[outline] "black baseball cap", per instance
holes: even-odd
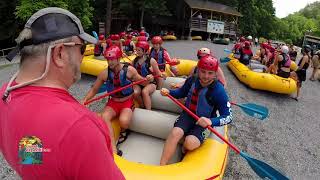
[[[15,57],[24,46],[32,45],[36,45],[65,38],[73,36],[77,36],[86,42],[94,44],[98,42],[96,38],[84,32],[81,22],[76,16],[67,10],[55,7],[45,8],[40,10],[31,16],[27,22],[24,28],[30,29],[32,33],[32,39],[25,39],[19,43],[16,48],[11,51],[6,57],[10,62]]]

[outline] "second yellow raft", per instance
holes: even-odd
[[[283,78],[279,76],[272,74],[255,72],[251,70],[246,66],[241,63],[237,59],[233,59],[228,62],[228,66],[238,79],[245,84],[254,89],[269,91],[276,93],[285,94],[290,94],[296,91],[297,88],[296,83],[293,79],[289,78]]]

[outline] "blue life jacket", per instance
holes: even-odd
[[[127,72],[129,64],[127,64],[125,63],[122,69],[119,73],[120,87],[115,87],[114,84],[113,80],[115,75],[113,71],[108,67],[108,77],[106,83],[105,81],[105,85],[107,92],[110,92],[116,89],[117,88],[123,87],[132,83],[131,81],[127,79]],[[121,97],[125,97],[130,95],[134,92],[132,86],[121,91],[120,92]],[[115,95],[117,94],[110,95],[114,97],[117,96]],[[119,97],[118,95],[117,97]]]
[[[156,51],[153,47],[151,50],[150,57],[155,59],[159,65],[159,67],[160,71],[164,71],[165,69],[166,64],[165,64],[166,62],[164,58],[164,50],[161,46],[160,49],[158,53],[158,57],[156,57]]]
[[[148,75],[153,73],[150,70],[150,65],[151,67],[150,62],[151,58],[150,57],[146,57],[148,58],[141,64],[141,68],[139,71],[138,66],[138,58],[137,56],[134,60],[133,65],[137,70],[138,72],[142,77],[146,77]]]
[[[213,97],[211,96],[211,92],[212,92],[214,87],[217,82],[216,80],[209,85],[209,86],[201,88],[199,91],[198,96],[197,106],[196,110],[196,114],[201,117],[201,116],[206,117],[211,117],[212,114],[215,113],[217,107],[215,107]],[[193,76],[192,83],[191,87],[188,93],[187,98],[185,105],[189,108],[190,106],[192,94],[195,88],[195,81],[197,80],[197,76]]]

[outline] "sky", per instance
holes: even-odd
[[[273,0],[273,6],[275,7],[276,11],[276,16],[279,18],[283,18],[290,14],[291,14],[298,11],[306,6],[306,5],[319,0]]]

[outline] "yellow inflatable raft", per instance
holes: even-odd
[[[103,56],[99,56],[97,57],[93,55],[89,56],[84,56],[84,57],[81,64],[81,72],[87,74],[97,76],[101,72],[108,67],[108,65],[107,61]],[[197,61],[183,59],[179,59],[181,64],[177,65],[178,71],[178,76],[188,75],[192,69],[194,67],[197,65]],[[132,55],[130,56],[121,58],[121,62],[130,62],[134,60],[136,56],[137,55]],[[167,76],[171,76],[170,70],[169,72],[170,66],[166,64],[166,74]]]
[[[228,66],[238,79],[245,84],[254,89],[263,90],[269,91],[282,94],[290,94],[296,91],[296,83],[293,79],[289,78],[283,78],[272,74],[255,72],[251,70],[246,66],[241,63],[236,59],[232,59],[232,60],[228,62]],[[295,63],[292,63],[291,68],[292,69],[296,69],[297,67]]]
[[[173,35],[166,35],[161,37],[163,38],[161,39],[166,40],[177,40],[177,37]]]
[[[177,146],[177,150],[171,160],[169,165],[163,166],[159,166],[160,158],[162,153],[164,142],[171,130],[176,119],[181,111],[182,110],[168,98],[160,95],[160,91],[155,91],[152,96],[152,106],[153,110],[148,110],[137,108],[134,111],[132,121],[129,128],[131,132],[126,141],[119,145],[119,148],[123,153],[122,157],[115,155],[115,161],[127,180],[181,180],[179,179],[188,180],[222,179],[223,177],[227,162],[228,156],[228,148],[226,144],[213,134],[210,134],[203,144],[197,149],[195,151],[189,152],[183,157],[181,153],[181,144]],[[113,120],[112,123],[115,137],[119,138],[120,128],[117,120]],[[227,126],[215,128],[221,135],[227,139]]]
[[[192,40],[202,40],[202,37],[200,36],[192,36]]]
[[[125,141],[118,146],[123,153],[122,157],[115,154],[115,161],[127,180],[175,180],[179,179],[188,180],[222,179],[224,174],[228,158],[228,146],[213,134],[210,134],[203,144],[197,150],[186,153],[185,157],[181,153],[181,144],[177,146],[177,150],[168,165],[164,166],[159,166],[160,159],[162,152],[164,143],[174,124],[182,109],[174,104],[169,98],[161,96],[159,89],[151,95],[152,106],[152,110],[148,110],[137,108],[134,111],[132,121],[129,127],[131,133]],[[196,61],[186,60],[180,59],[181,63],[177,67],[179,71],[179,75],[188,75],[192,69],[197,63]],[[186,80],[182,78],[168,77],[164,82],[164,87],[168,88],[172,82],[178,83]],[[118,121],[115,118],[112,122],[115,138],[118,139],[120,134],[120,129]],[[223,126],[214,128],[225,138],[228,139],[227,132],[227,126]],[[102,61],[103,63],[99,64],[101,70],[107,67],[106,61]],[[95,74],[98,74],[99,69],[95,68]],[[91,58],[85,61],[93,60]]]
[[[86,47],[86,48],[84,55],[86,56],[95,54],[94,53],[94,44],[88,44]]]
[[[89,55],[91,56],[84,56],[80,67],[82,73],[83,73],[96,76],[101,72],[108,67],[108,65],[107,61],[103,56],[99,56],[97,57],[93,55]],[[134,60],[136,56],[135,55],[131,55],[131,56],[121,58],[121,61],[124,62],[130,62]]]

